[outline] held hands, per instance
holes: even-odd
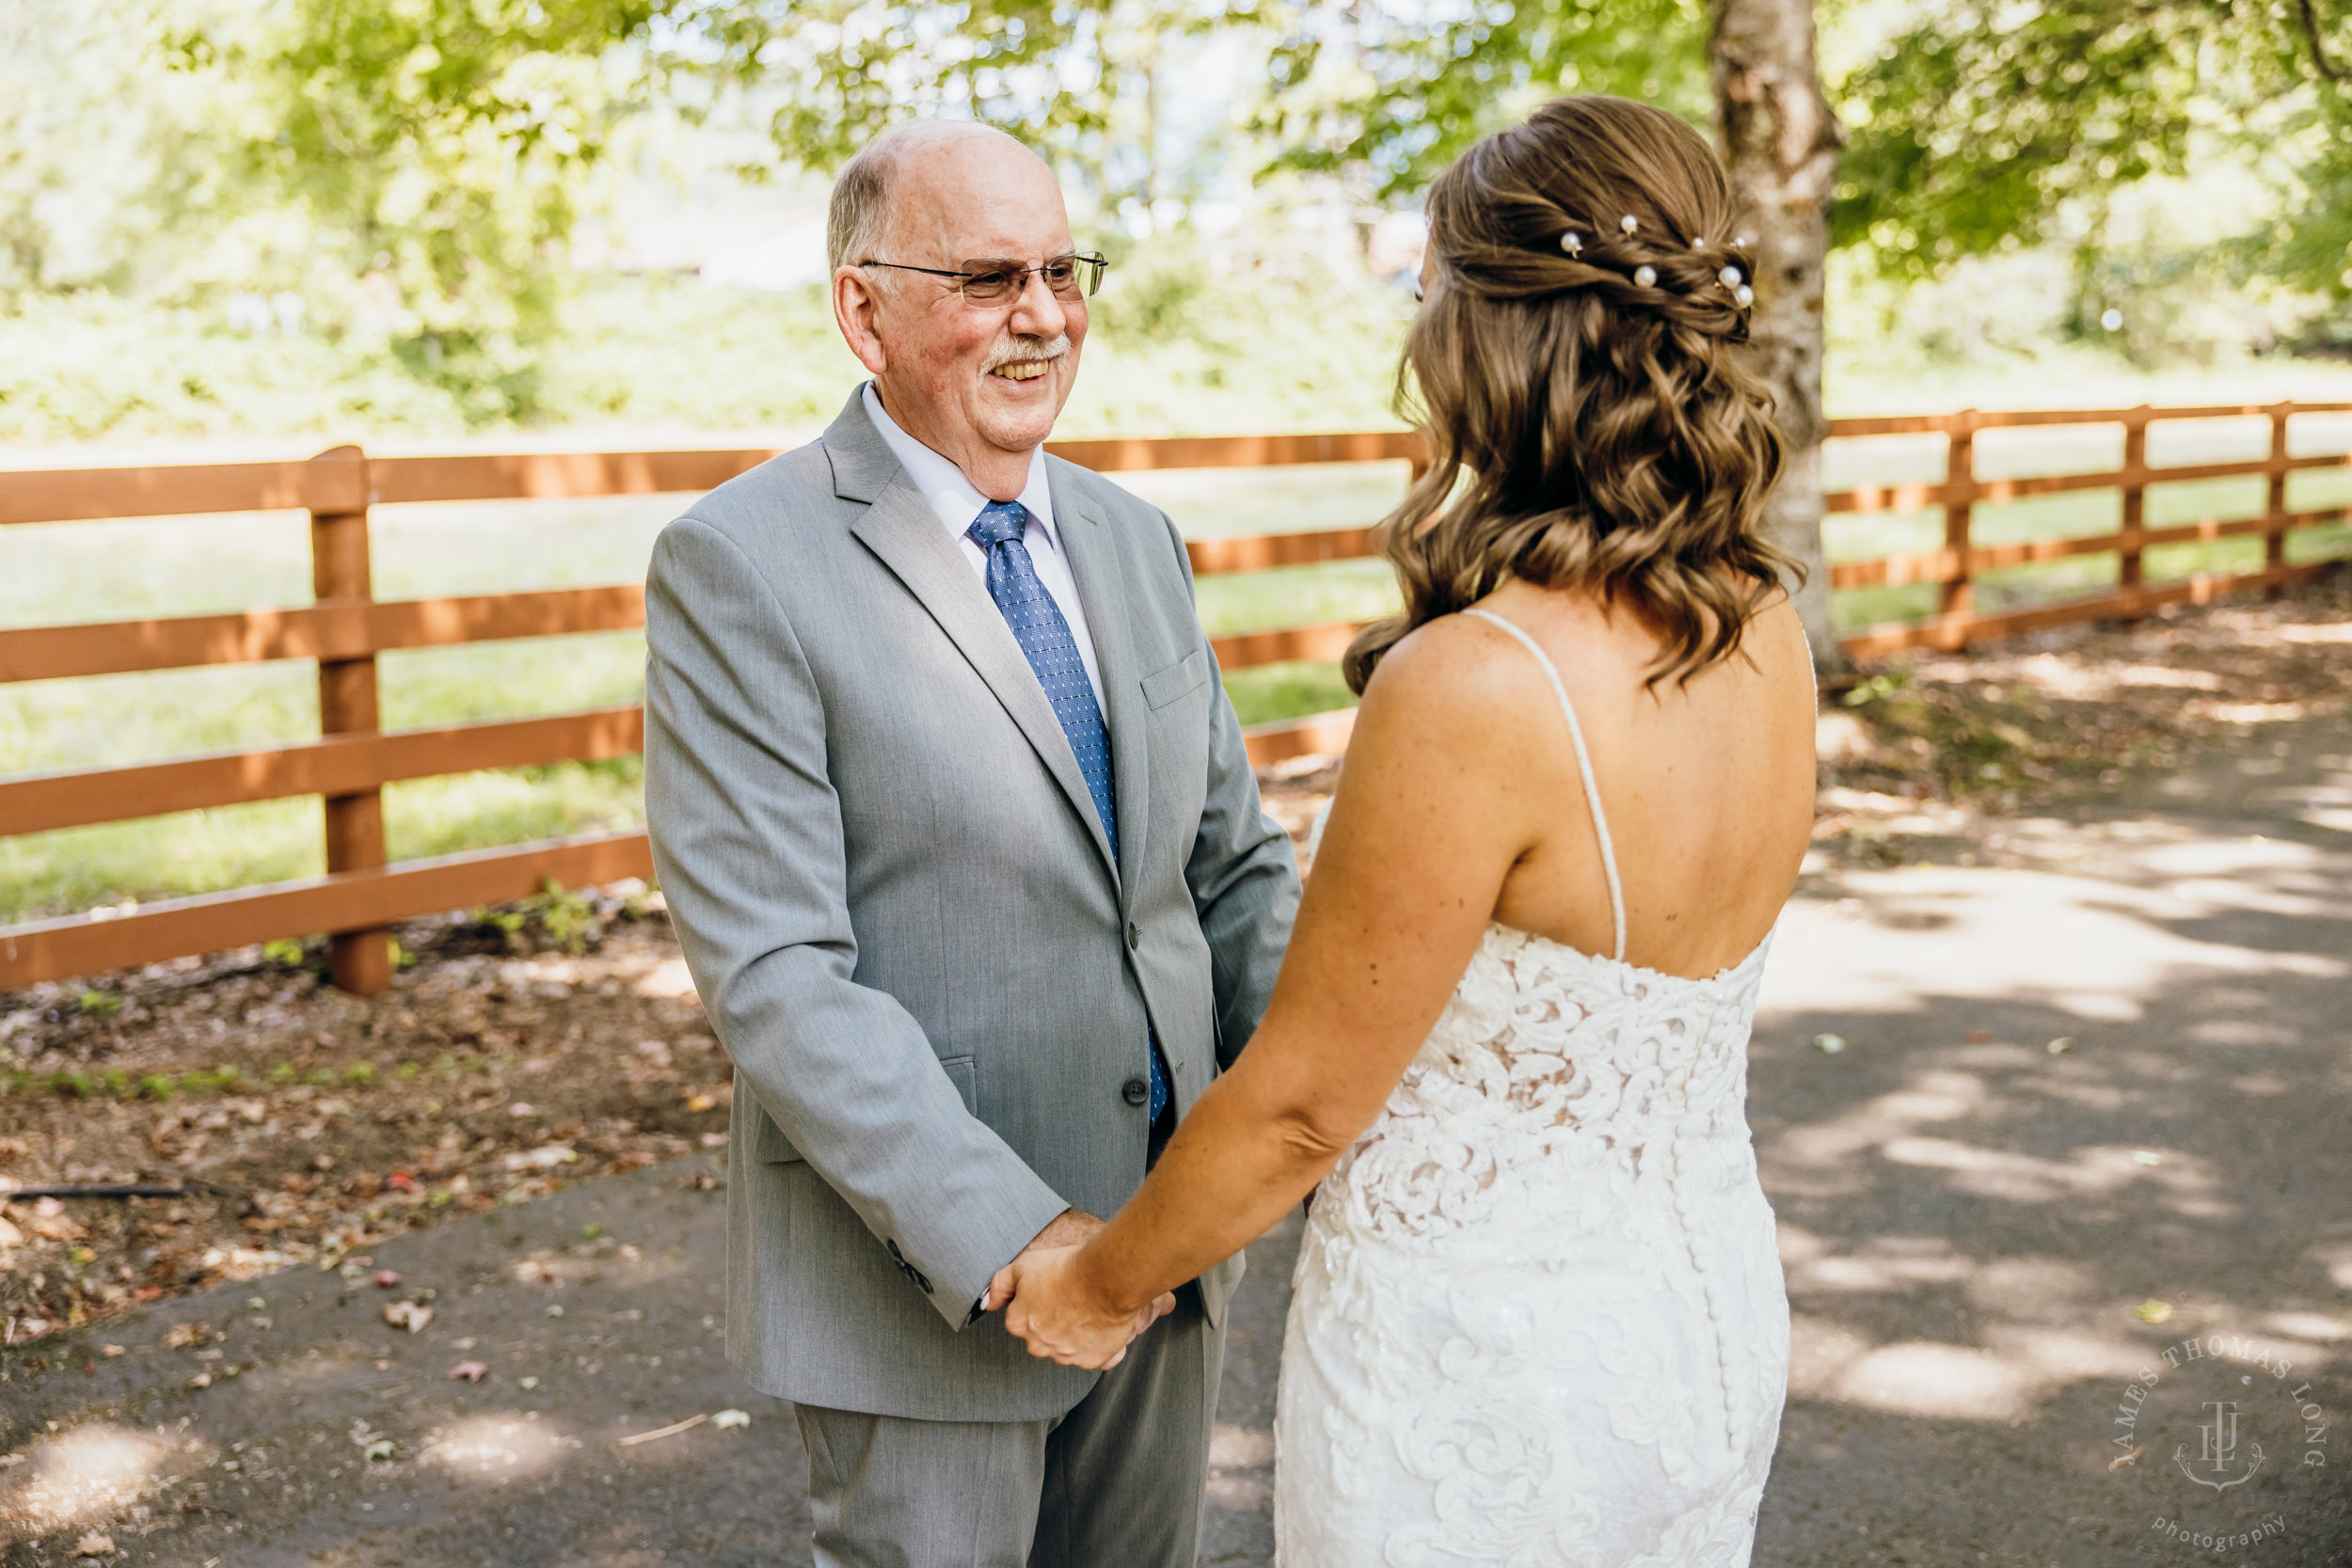
[[[1090,1370],[1107,1370],[1120,1363],[1131,1341],[1175,1306],[1173,1293],[1164,1293],[1143,1307],[1128,1312],[1104,1301],[1089,1281],[1079,1260],[1083,1247],[1073,1245],[1041,1247],[1031,1246],[997,1274],[989,1291],[989,1305],[1005,1307],[1007,1330],[1025,1340],[1031,1355]]]

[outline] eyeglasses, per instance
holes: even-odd
[[[968,303],[986,306],[1009,303],[1025,292],[1028,276],[1038,274],[1056,295],[1073,299],[1094,294],[1109,261],[1099,254],[1066,254],[1031,267],[1011,260],[984,258],[965,261],[960,269],[946,270],[872,261],[857,263],[959,279],[961,293]]]

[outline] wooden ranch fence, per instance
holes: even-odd
[[[0,927],[0,990],[306,933],[329,932],[335,982],[364,994],[389,983],[391,923],[447,910],[528,897],[550,879],[573,887],[652,873],[643,832],[606,832],[388,864],[380,793],[386,783],[456,772],[624,756],[642,748],[642,710],[630,707],[384,734],[378,727],[376,657],[384,651],[641,627],[644,613],[638,584],[402,601],[373,597],[368,509],[374,504],[702,492],[769,458],[768,450],[374,458],[342,446],[307,461],[0,473],[0,525],[297,509],[310,514],[315,602],[305,607],[141,621],[0,629],[0,683],[281,659],[317,661],[322,736],[316,742],[0,780],[0,836],[305,795],[325,800],[325,877]],[[1833,420],[1832,439],[1941,434],[1949,441],[1946,477],[1938,483],[1858,488],[1827,496],[1830,514],[1944,510],[1946,541],[1940,550],[1836,564],[1833,588],[1939,584],[1939,610],[1927,619],[1875,627],[1846,640],[1858,657],[1968,641],[2073,620],[2126,616],[2233,589],[2280,586],[2328,568],[2286,562],[2289,531],[2345,517],[2347,508],[2289,513],[2285,479],[2295,469],[2352,466],[2352,454],[2289,455],[2288,424],[2296,415],[2352,411],[2352,404],[1951,415]],[[1101,471],[1422,460],[1419,440],[1406,433],[1057,442],[1058,454]],[[1973,439],[1986,428],[2120,423],[2125,451],[2121,470],[1997,480],[1976,477]],[[1973,508],[2026,497],[2102,488],[2122,492],[2122,528],[2112,533],[1984,546],[1970,541]],[[1988,570],[2110,551],[2122,561],[2117,587],[2095,596],[1990,615],[1974,609],[1975,577]],[[1194,541],[1190,557],[1199,574],[1255,571],[1371,555],[1370,528]],[[2270,452],[2262,460],[2150,468],[2146,430],[2156,420],[2267,418]],[[2267,503],[2260,515],[2151,530],[2142,521],[2148,485],[2243,475],[2267,476]],[[2265,567],[2252,573],[2148,584],[2141,566],[2149,546],[2250,534],[2265,540]],[[1359,627],[1350,623],[1263,630],[1213,641],[1225,669],[1336,657]],[[1259,764],[1343,748],[1351,715],[1343,711],[1252,729],[1249,752]]]

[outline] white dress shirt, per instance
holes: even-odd
[[[905,433],[884,409],[871,380],[863,388],[864,405],[880,436],[905,469],[911,483],[925,497],[984,585],[988,555],[966,532],[991,502],[951,461]],[[1073,639],[1100,710],[1108,720],[1103,687],[1087,619],[1069,563],[1058,543],[1042,447],[1033,451],[1025,487],[1016,499],[1030,515],[1022,539],[1041,584],[1058,607]]]

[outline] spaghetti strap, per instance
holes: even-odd
[[[1614,959],[1622,963],[1626,956],[1627,929],[1624,899],[1613,842],[1581,723],[1553,661],[1526,631],[1505,618],[1486,610],[1473,608],[1462,611],[1494,625],[1519,641],[1536,660],[1549,681],[1568,728],[1595,829],[1612,905],[1614,938]]]

